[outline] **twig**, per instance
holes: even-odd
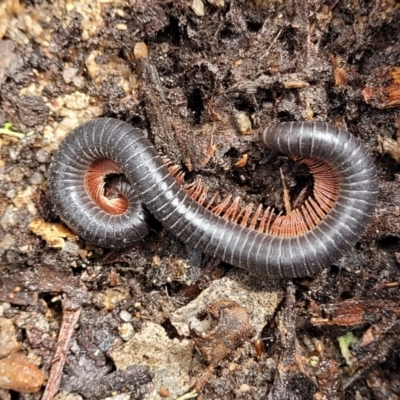
[[[174,399],[177,400],[185,400],[192,399],[198,396],[198,393],[191,391],[193,392],[189,392],[183,395],[178,398]]]
[[[289,192],[288,188],[286,184],[284,175],[282,170],[280,167],[280,172],[283,189],[284,201],[286,212],[287,215],[291,213],[291,209]]]
[[[268,55],[270,50],[274,44],[275,44],[282,32],[282,27],[278,32],[277,34],[273,40],[270,45],[267,49],[265,53],[262,55],[260,59],[263,60]]]
[[[53,358],[53,362],[48,380],[42,400],[52,400],[58,391],[64,366],[70,345],[70,341],[81,312],[82,306],[75,310],[68,310],[64,309],[64,313],[59,335],[55,354]]]

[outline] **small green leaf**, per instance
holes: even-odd
[[[354,336],[352,332],[347,332],[342,336],[338,337],[338,340],[342,355],[346,361],[346,364],[350,367],[352,367],[353,362],[352,361],[352,357],[349,348],[352,344],[357,342],[357,338]]]

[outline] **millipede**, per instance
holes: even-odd
[[[105,248],[125,248],[144,238],[150,230],[149,212],[181,241],[206,254],[248,271],[253,275],[288,278],[309,276],[334,263],[360,238],[371,218],[377,198],[378,180],[375,165],[360,140],[344,129],[322,122],[283,122],[270,125],[261,134],[261,142],[268,149],[291,156],[307,165],[314,178],[313,190],[303,204],[286,215],[276,214],[272,208],[249,204],[240,208],[238,199],[228,197],[219,202],[213,197],[209,198],[207,188],[200,182],[184,185],[182,172],[163,158],[141,130],[125,122],[111,118],[99,118],[80,125],[66,137],[55,154],[50,167],[49,182],[50,195],[56,211],[64,222],[84,240]],[[107,185],[105,177],[115,180],[112,185]]]

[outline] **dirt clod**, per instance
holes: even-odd
[[[14,353],[7,357],[0,360],[0,388],[13,390],[18,392],[27,393],[34,393],[40,391],[45,379],[45,374],[23,355],[19,353]]]

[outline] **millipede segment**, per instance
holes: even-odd
[[[213,213],[230,221],[260,232],[279,237],[295,237],[315,228],[328,214],[337,200],[339,191],[339,182],[332,169],[328,164],[317,160],[300,158],[296,160],[308,166],[314,178],[314,187],[312,196],[306,199],[302,206],[291,211],[288,215],[276,214],[271,207],[264,208],[261,203],[257,208],[253,203],[242,205],[240,197],[233,198],[232,194],[217,203],[218,195],[214,194],[206,204],[206,199],[210,197],[209,191],[203,180],[199,179],[190,184],[183,185],[190,197]],[[182,180],[183,175],[179,167],[175,167],[172,172],[169,166],[171,174]]]

